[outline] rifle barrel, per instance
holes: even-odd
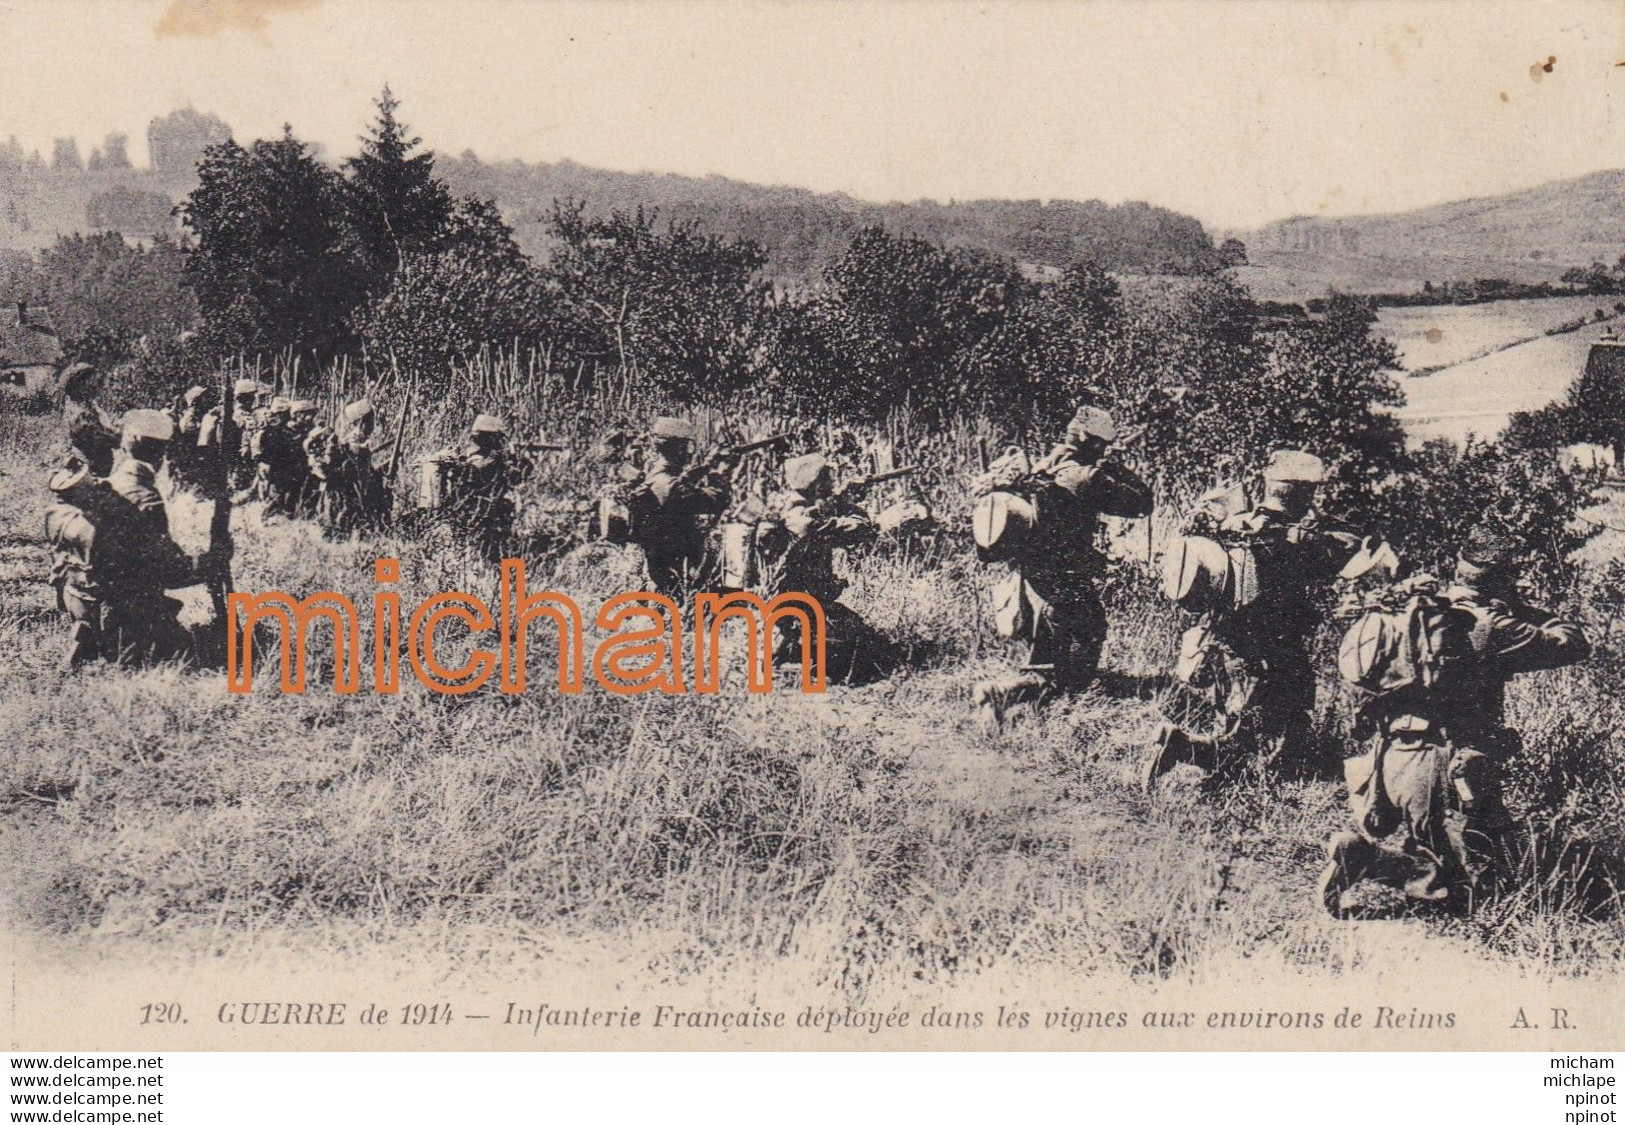
[[[768,447],[790,439],[795,435],[789,432],[784,432],[757,439],[727,448],[725,451],[727,455],[738,456]]]
[[[221,419],[217,430],[218,452],[218,489],[211,514],[209,544],[210,554],[218,554],[230,545],[230,528],[232,471],[236,462],[239,442],[229,370],[223,364],[220,376],[221,388]],[[217,623],[224,628],[226,618],[227,598],[233,588],[229,564],[216,560],[217,572],[210,577],[209,588]]]

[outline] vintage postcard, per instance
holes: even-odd
[[[1617,1050],[1625,1046],[1625,644],[1617,620],[1625,601],[1625,12],[1616,3],[484,2],[345,0],[0,2],[0,424],[0,881],[6,1046],[21,1050],[904,1049]]]

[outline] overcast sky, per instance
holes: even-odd
[[[554,3],[487,0],[0,0],[7,64],[0,72],[0,129],[49,154],[52,137],[75,134],[85,152],[111,129],[130,133],[132,159],[144,162],[146,121],[185,103],[221,115],[242,140],[276,133],[284,121],[335,153],[349,153],[385,80],[404,101],[403,116],[433,148],[494,159],[560,160],[616,169],[705,174],[847,192],[870,200],[973,197],[1142,199],[1195,215],[1214,228],[1245,227],[1288,215],[1381,212],[1511,189],[1625,164],[1625,122],[1618,113],[1625,73],[1625,4],[1610,2],[1216,3],[931,2],[919,0],[861,3]]]

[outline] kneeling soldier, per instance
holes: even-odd
[[[1185,708],[1212,712],[1214,729],[1198,735],[1171,721],[1164,724],[1142,767],[1142,787],[1150,793],[1159,778],[1179,764],[1195,765],[1211,773],[1237,766],[1258,755],[1267,763],[1307,765],[1316,682],[1309,651],[1323,616],[1318,599],[1361,546],[1355,536],[1327,528],[1313,508],[1325,472],[1320,458],[1299,450],[1277,450],[1264,470],[1264,498],[1254,508],[1219,519],[1220,513],[1198,512],[1196,518],[1227,553],[1222,562],[1231,571],[1217,582],[1223,593],[1197,608],[1200,619],[1185,635],[1175,676]]]
[[[659,417],[649,433],[650,454],[639,478],[625,490],[636,543],[643,549],[653,591],[673,597],[690,587],[701,588],[713,581],[707,539],[708,523],[728,507],[732,493],[730,479],[732,464],[725,451],[701,461],[694,461],[695,431],[693,424],[679,418]]]
[[[501,418],[480,413],[471,425],[467,444],[457,449],[446,449],[430,458],[444,466],[444,508],[458,529],[475,541],[483,558],[493,562],[501,558],[514,529],[518,508],[515,492],[538,468],[528,454],[510,447],[507,424]],[[554,449],[558,447],[537,443],[536,448]]]
[[[125,416],[121,442],[122,458],[103,486],[74,473],[53,478],[52,486],[60,501],[47,514],[47,534],[57,558],[53,573],[62,606],[75,620],[75,640],[70,661],[74,666],[96,658],[141,663],[194,656],[191,638],[177,620],[180,603],[166,592],[210,580],[225,559],[207,552],[193,559],[171,539],[165,505],[154,480],[173,432],[173,422],[160,410],[135,410]]]
[[[1483,524],[1471,533],[1456,565],[1455,584],[1432,597],[1411,599],[1403,621],[1406,638],[1425,632],[1429,642],[1402,662],[1381,668],[1383,646],[1368,643],[1352,629],[1338,660],[1345,677],[1370,690],[1388,683],[1359,707],[1355,730],[1374,739],[1373,752],[1345,763],[1352,811],[1359,831],[1334,835],[1320,885],[1321,900],[1330,914],[1342,915],[1342,894],[1364,879],[1401,889],[1412,898],[1464,907],[1511,872],[1511,822],[1502,797],[1501,773],[1505,762],[1522,747],[1519,735],[1506,724],[1504,690],[1514,676],[1580,662],[1590,654],[1589,644],[1579,625],[1525,603],[1518,593],[1518,543],[1507,531]],[[1398,829],[1398,847],[1378,842]]]
[[[870,544],[881,534],[879,526],[851,497],[867,482],[856,480],[837,488],[832,468],[824,456],[814,453],[788,459],[783,472],[788,490],[776,499],[773,519],[759,530],[758,539],[770,578],[768,596],[789,592],[807,593],[819,602],[825,619],[826,673],[831,682],[866,683],[887,675],[895,663],[894,645],[839,599],[848,584],[835,573],[834,551]],[[798,623],[782,622],[775,650],[775,663],[801,660],[801,635]]]
[[[1028,659],[1018,674],[976,684],[973,698],[983,719],[997,724],[1006,709],[1019,703],[1037,701],[1056,691],[1076,691],[1088,685],[1096,676],[1109,625],[1097,586],[1106,563],[1095,541],[1102,515],[1141,519],[1151,514],[1151,490],[1134,472],[1106,460],[1118,433],[1112,416],[1105,410],[1086,405],[1078,409],[1062,441],[1022,479],[995,490],[1028,494],[1036,513],[1035,524],[1014,561],[1015,571],[1000,599],[1014,623],[1006,635],[1024,635],[1029,644]]]

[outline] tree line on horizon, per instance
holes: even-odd
[[[175,210],[184,233],[133,246],[115,234],[70,236],[26,263],[0,262],[0,286],[48,301],[70,354],[123,370],[157,402],[240,357],[299,363],[312,381],[336,362],[399,370],[421,385],[449,392],[456,371],[497,352],[583,387],[606,375],[630,380],[660,407],[752,403],[787,415],[880,425],[900,407],[930,428],[978,418],[1024,440],[1045,440],[1080,401],[1102,402],[1142,433],[1132,454],[1151,471],[1162,496],[1175,497],[1245,475],[1281,443],[1313,448],[1335,467],[1334,507],[1401,527],[1400,543],[1426,556],[1451,539],[1439,533],[1492,507],[1517,508],[1558,568],[1552,521],[1573,505],[1566,500],[1527,511],[1555,487],[1528,449],[1408,450],[1395,411],[1402,402],[1393,347],[1375,333],[1371,302],[1333,294],[1311,315],[1279,317],[1223,270],[1154,278],[1110,274],[1088,258],[1040,276],[1010,257],[872,226],[861,227],[807,283],[786,286],[771,277],[763,244],[639,207],[596,216],[580,201],[555,202],[546,218],[552,250],[541,261],[526,252],[491,200],[456,193],[398,115],[398,103],[386,87],[357,153],[332,166],[292,133],[243,145],[228,137],[204,147],[195,186]],[[1470,496],[1443,481],[1464,475],[1477,482]]]

